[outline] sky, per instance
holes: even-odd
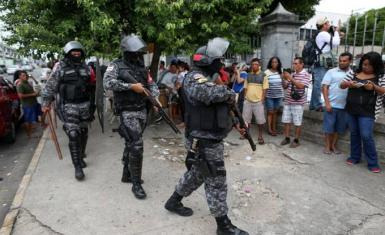
[[[321,0],[320,3],[316,8],[317,11],[330,12],[340,13],[345,14],[351,14],[353,9],[353,13],[362,13],[368,10],[373,9],[381,8],[385,7],[385,0]]]

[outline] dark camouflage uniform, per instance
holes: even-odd
[[[92,120],[92,116],[90,112],[90,101],[79,103],[69,103],[61,104],[61,102],[57,102],[58,104],[57,111],[59,112],[59,116],[60,120],[64,123],[63,127],[66,133],[74,130],[79,133],[84,130],[88,128],[88,123]],[[60,76],[61,67],[63,66],[63,62],[58,62],[55,66],[42,92],[42,97],[43,101],[42,106],[45,107],[54,100],[56,95],[58,91]]]
[[[204,176],[201,169],[195,165],[193,165],[190,170],[185,173],[179,181],[176,187],[176,192],[182,196],[188,196],[205,182],[205,193],[209,208],[212,214],[216,217],[218,217],[226,215],[228,211],[226,200],[227,194],[227,189],[226,176]],[[202,74],[195,72],[188,73],[183,83],[183,87],[186,98],[193,104],[201,101],[207,105],[214,103],[218,103],[227,102],[230,98],[234,98],[235,93],[223,85],[217,85],[205,78]],[[219,142],[199,147],[199,153],[205,156],[206,161],[221,162],[224,164],[224,155],[223,157],[224,146],[222,140],[226,137],[228,132],[232,130],[230,125],[227,133],[219,135],[216,133],[204,131],[191,131],[186,137],[186,148],[190,150],[191,144],[191,139],[193,138],[214,140]]]
[[[142,134],[145,128],[147,119],[147,110],[145,107],[143,110],[137,111],[122,111],[120,115],[120,129],[127,133],[127,135],[123,135],[125,142],[125,147],[123,155],[123,162],[128,162],[129,156],[136,158],[143,156],[143,145]],[[105,89],[115,91],[129,91],[132,84],[124,82],[124,81],[117,79],[119,73],[119,69],[116,63],[112,62],[108,67],[104,76],[103,82]],[[155,96],[159,96],[159,91],[155,83],[149,83],[151,93]]]

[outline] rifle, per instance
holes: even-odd
[[[159,102],[152,96],[150,91],[146,88],[144,88],[144,92],[149,101],[153,106],[157,107],[158,111],[158,112],[161,116],[166,122],[174,131],[177,134],[181,134],[180,130],[176,127],[175,123],[171,120],[163,109]]]
[[[240,128],[244,128],[246,131],[244,135],[244,136],[248,141],[252,150],[255,151],[256,149],[256,145],[253,140],[249,133],[248,128],[242,116],[242,115],[239,110],[235,103],[234,103],[230,105],[230,107],[234,114],[238,119],[239,120]]]
[[[146,88],[144,88],[144,93],[148,100],[153,106],[157,107],[158,111],[158,112],[161,116],[166,122],[173,130],[176,134],[181,134],[180,130],[176,127],[175,123],[170,119],[160,104],[152,95],[150,91]],[[130,75],[129,76],[129,81],[125,80],[126,82],[133,83],[138,83],[136,79]]]

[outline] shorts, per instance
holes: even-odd
[[[28,107],[23,107],[23,112],[24,122],[29,123],[34,123],[36,122],[38,118],[37,109],[35,105],[34,106]]]
[[[256,102],[256,103],[245,100],[244,103],[243,107],[243,111],[242,115],[246,123],[251,123],[252,115],[254,114],[255,117],[256,123],[260,125],[266,123],[265,115],[264,110],[264,106],[262,102]]]
[[[347,128],[347,116],[346,111],[342,109],[332,108],[332,112],[324,112],[323,123],[323,130],[325,134],[331,134],[333,133],[344,134]]]
[[[173,91],[169,96],[168,104],[179,104],[180,102],[179,95],[177,93],[173,93]]]
[[[269,111],[278,110],[280,108],[281,104],[282,98],[270,98],[266,97],[265,101],[265,105],[268,112]]]
[[[301,126],[302,124],[303,115],[304,107],[303,105],[291,105],[285,104],[283,108],[282,119],[282,123],[292,123],[296,126]]]

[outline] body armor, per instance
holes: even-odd
[[[115,113],[119,114],[123,111],[138,111],[143,110],[146,106],[146,101],[142,95],[130,90],[125,91],[115,91],[114,94]],[[132,65],[128,65],[122,60],[117,60],[113,62],[118,65],[119,73],[117,79],[123,81],[127,83],[137,83],[133,79],[142,84],[145,88],[149,88],[147,80],[147,73],[145,69],[139,66]]]
[[[182,86],[182,94],[185,101],[186,109],[185,115],[186,129],[186,135],[192,131],[199,131],[208,132],[220,135],[225,135],[231,130],[232,126],[232,120],[230,114],[229,116],[230,110],[228,103],[216,103],[209,105],[199,102],[192,104],[186,96],[185,92]],[[186,79],[192,79],[195,73],[193,72],[187,75],[186,74]]]
[[[60,72],[59,93],[64,103],[79,103],[91,100],[90,99],[90,89],[89,85],[90,77],[90,73],[89,69],[85,63],[81,64],[80,66],[76,66],[69,63],[62,63],[61,71]]]

